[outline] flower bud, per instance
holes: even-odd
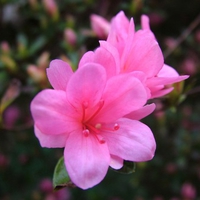
[[[195,60],[189,57],[187,58],[182,62],[181,66],[184,73],[189,75],[193,75],[197,72],[197,68],[196,63],[198,62],[195,62]]]
[[[182,186],[181,190],[181,194],[184,199],[192,200],[196,198],[196,190],[192,184],[190,183],[184,183]]]
[[[46,10],[54,20],[57,20],[59,15],[58,10],[58,8],[56,2],[53,0],[43,0],[43,3],[44,7]]]
[[[7,41],[2,41],[0,47],[1,45],[1,51],[6,54],[8,54],[10,51],[10,47]]]
[[[42,69],[46,69],[48,67],[49,63],[49,59],[50,55],[49,52],[43,52],[42,54],[37,61],[37,63],[38,67]]]
[[[107,20],[100,16],[95,14],[92,14],[90,17],[91,25],[92,29],[97,36],[98,37],[102,39],[106,39],[108,35],[110,28],[110,24]]]
[[[41,69],[38,67],[34,65],[30,64],[27,68],[27,72],[34,82],[41,84],[44,82],[46,82],[46,77],[45,70]]]
[[[67,44],[71,45],[69,46],[74,46],[76,44],[77,38],[76,34],[73,29],[69,28],[66,28],[64,32],[64,38]]]

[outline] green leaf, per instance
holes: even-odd
[[[62,157],[61,157],[58,162],[55,168],[53,176],[53,184],[54,190],[58,190],[63,188],[64,187],[75,187],[75,186],[71,181],[69,176],[66,170],[64,162],[64,158]]]
[[[34,54],[39,50],[46,44],[46,40],[45,37],[41,36],[37,38],[29,48],[29,55],[33,55]]]
[[[129,174],[135,172],[135,170],[136,166],[134,162],[128,161],[124,161],[124,164],[122,168],[118,170],[113,169],[115,170],[113,171],[119,172],[117,173]]]

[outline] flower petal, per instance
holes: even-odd
[[[89,63],[94,62],[94,52],[93,51],[89,51],[85,53],[82,57],[79,63],[78,68],[80,68],[86,64]]]
[[[97,116],[96,117],[96,122],[103,122],[107,123],[112,122],[118,119],[131,112],[140,108],[146,103],[147,97],[146,91],[141,82],[131,74],[126,73],[128,74],[123,74],[110,78],[107,82],[107,83],[102,99],[105,101],[104,106]]]
[[[111,155],[110,167],[112,167],[114,169],[119,169],[123,167],[123,159],[120,158],[120,157],[113,155]]]
[[[121,42],[122,42],[126,39],[129,27],[129,21],[127,17],[125,15],[123,11],[120,11],[111,21],[111,29],[110,29],[107,41],[112,44],[116,45],[116,43]]]
[[[67,84],[70,78],[73,73],[73,72],[70,66],[65,62],[61,60],[56,59],[56,60],[51,61],[50,66],[51,67],[47,69],[47,75],[50,82],[53,88],[57,90],[64,90],[65,92]]]
[[[127,118],[135,120],[140,120],[145,117],[149,115],[154,111],[156,106],[155,105],[154,103],[147,105],[139,109],[132,112],[125,116]]]
[[[74,119],[74,118],[77,114],[68,102],[66,98],[66,94],[63,90],[58,90],[46,89],[36,95],[36,96],[31,103],[31,110],[33,118],[35,122],[35,125],[40,129],[42,133],[49,134],[57,134],[66,133],[71,131],[74,130],[74,127],[77,127],[77,123]]]
[[[136,71],[143,71],[146,75],[147,77],[151,77],[157,75],[164,63],[162,52],[160,48],[151,31],[145,30],[140,30],[135,33],[134,37],[132,37],[132,40],[127,40],[125,48],[122,57],[122,61],[121,66],[122,64],[123,71],[127,72]]]
[[[35,134],[39,141],[41,146],[43,147],[52,148],[61,148],[65,147],[65,145],[67,138],[68,135],[67,134],[53,135],[45,134],[40,131],[37,127],[38,126],[34,126],[34,130]]]
[[[108,145],[109,150],[112,155],[115,155],[125,160],[137,162],[140,162],[149,160],[153,158],[155,151],[156,145],[154,137],[149,127],[139,121],[127,119],[124,118],[117,121],[118,125],[119,123],[120,128],[114,132],[103,132],[101,133]]]
[[[105,70],[101,65],[93,63],[88,63],[83,67],[78,69],[71,78],[68,84],[67,89],[67,97],[70,103],[76,107],[78,107],[76,108],[82,107],[83,103],[87,102],[88,106],[92,107],[98,103],[102,95],[102,92],[105,86],[106,80],[106,74]]]
[[[147,29],[145,30],[150,30],[149,19],[150,18],[146,15],[142,15],[141,18],[141,25],[143,30],[144,30]]]
[[[64,152],[64,159],[66,168],[69,175],[73,183],[77,185],[79,187],[83,189],[91,188],[92,187],[100,182],[105,176],[107,172],[109,165],[110,161],[110,157],[107,145],[106,143],[102,144],[92,135],[85,137],[82,133],[77,131],[70,134],[69,138],[67,139],[66,146]]]

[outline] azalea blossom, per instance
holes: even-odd
[[[181,76],[177,73],[175,69],[165,64],[162,52],[154,35],[150,29],[149,23],[149,19],[146,15],[142,15],[141,20],[142,29],[136,31],[134,23],[133,18],[129,21],[125,15],[123,11],[120,11],[111,21],[111,26],[110,31],[108,35],[107,41],[100,41],[100,48],[104,49],[100,51],[109,51],[110,55],[110,59],[114,59],[117,67],[114,72],[121,73],[135,73],[135,77],[136,77],[142,82],[146,89],[149,99],[162,96],[172,91],[173,89],[172,84],[187,79],[188,77],[187,75]],[[86,55],[82,58],[85,63],[87,59],[94,59],[90,57],[90,58]],[[99,54],[100,50],[97,49],[93,54]],[[106,69],[110,74],[113,67],[110,69]],[[98,58],[98,55],[94,56]],[[91,54],[91,52],[87,53]]]
[[[34,121],[34,127],[35,133],[42,147],[55,148],[64,148],[64,160],[67,171],[73,183],[82,189],[86,189],[92,187],[100,182],[105,176],[109,166],[115,169],[120,169],[123,165],[123,160],[138,162],[149,160],[153,158],[156,146],[152,132],[146,125],[135,119],[137,115],[144,116],[149,111],[148,107],[142,107],[146,104],[147,98],[146,91],[142,83],[130,73],[121,74],[107,78],[107,73],[105,69],[102,65],[90,62],[84,64],[74,73],[68,64],[60,60],[53,60],[47,70],[47,75],[53,89],[46,89],[37,94],[31,104],[31,110]],[[141,110],[141,115],[139,111],[137,110]]]

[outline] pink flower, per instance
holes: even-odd
[[[35,125],[35,133],[43,147],[53,148],[64,147],[64,159],[66,168],[72,181],[80,188],[85,189],[92,187],[100,182],[105,176],[110,165],[113,168],[118,169],[123,166],[123,160],[133,161],[137,162],[150,160],[154,155],[156,144],[151,131],[147,126],[140,122],[131,118],[125,118],[124,116],[132,112],[136,112],[141,109],[145,112],[142,108],[146,102],[147,98],[146,92],[141,82],[130,73],[113,76],[107,79],[105,69],[102,65],[93,63],[87,63],[81,66],[74,74],[68,64],[60,60],[55,60],[50,63],[50,68],[47,69],[47,75],[50,82],[54,89],[46,89],[39,93],[33,100],[31,104],[31,110]]]
[[[90,17],[91,25],[92,29],[97,36],[102,39],[106,39],[108,35],[110,28],[110,24],[107,20],[100,16],[95,14],[92,14]]]
[[[142,29],[135,32],[135,26],[132,18],[130,22],[121,10],[112,20],[111,23],[111,28],[106,42],[100,42],[100,48],[104,49],[100,51],[109,51],[109,59],[116,63],[116,68],[112,73],[113,65],[110,69],[106,66],[106,71],[109,71],[109,74],[134,73],[137,78],[142,82],[146,89],[148,95],[148,99],[162,96],[170,92],[174,88],[170,85],[188,78],[188,76],[179,76],[175,69],[165,64],[162,52],[157,42],[153,33],[151,32],[149,24],[149,18],[144,15],[141,17],[141,21]],[[94,59],[86,55],[82,59],[86,63],[88,58],[90,59]],[[100,50],[97,49],[94,53],[99,54]]]

